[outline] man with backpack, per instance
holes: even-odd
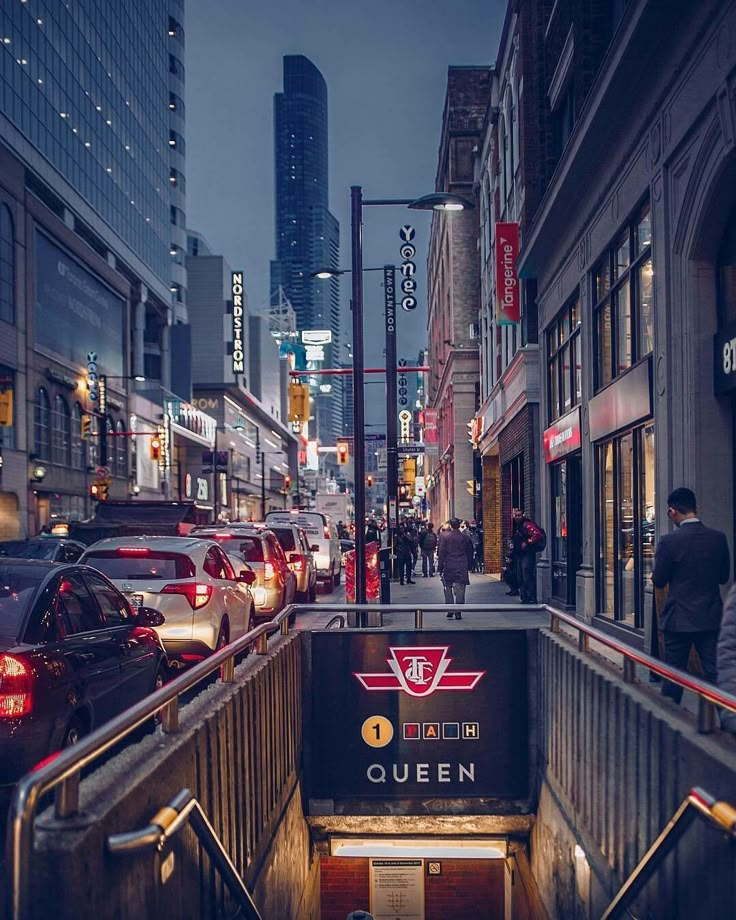
[[[536,581],[536,566],[537,554],[543,551],[546,546],[546,533],[542,528],[526,516],[521,509],[514,509],[514,526],[512,539],[514,546],[514,552],[517,562],[520,599],[522,604],[537,604]]]
[[[435,573],[435,553],[437,546],[437,536],[433,528],[433,524],[429,522],[420,537],[419,544],[422,555],[422,577],[433,577]]]

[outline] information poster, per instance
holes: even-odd
[[[370,859],[370,910],[375,920],[424,920],[424,861],[420,859]]]
[[[455,628],[435,631],[379,632],[332,631],[312,634],[313,719],[310,797],[330,799],[526,798],[528,791],[528,745],[527,636],[524,630],[463,631]]]

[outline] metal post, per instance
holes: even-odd
[[[219,511],[218,492],[219,494],[218,484],[217,461],[217,451],[218,433],[219,427],[216,425],[214,435],[214,442],[212,456],[213,490],[214,522],[216,524],[218,520]]]
[[[355,604],[366,604],[365,532],[366,522],[364,402],[363,277],[362,250],[362,190],[360,186],[351,186],[351,244],[353,363],[353,421],[354,453],[355,509]],[[359,625],[366,625],[365,612],[359,615]]]
[[[397,335],[396,322],[397,318],[395,292],[395,270],[393,266],[384,266],[385,324],[386,401],[386,474],[388,517],[388,543],[391,555],[391,571],[393,575],[394,545],[398,520],[398,419],[397,396]]]
[[[266,512],[266,492],[265,469],[265,451],[261,450],[261,503],[262,511],[261,520],[265,520]]]

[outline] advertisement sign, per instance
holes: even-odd
[[[332,343],[332,330],[310,330],[301,332],[301,342],[306,346],[324,346]]]
[[[515,265],[519,254],[519,223],[495,223],[496,290],[497,300],[496,321],[500,324],[518,323],[520,319],[520,298],[518,278]]]
[[[496,630],[486,633],[435,631],[410,632],[312,633],[313,707],[313,764],[310,796],[316,798],[418,799],[483,797],[514,798],[527,796],[528,770],[527,640],[524,630]]]
[[[736,322],[732,322],[721,329],[714,337],[714,368],[715,374],[714,389],[717,394],[725,393],[736,389]]]
[[[245,373],[243,333],[244,323],[244,275],[242,271],[232,272],[231,278],[232,310],[232,370],[234,374]]]
[[[581,448],[581,431],[580,408],[576,407],[573,411],[557,420],[554,424],[544,431],[543,438],[545,461],[551,463]]]
[[[425,920],[424,880],[424,859],[382,859],[372,858],[369,863],[370,901],[370,911],[375,920]]]
[[[123,376],[125,301],[41,233],[37,231],[35,235],[35,305],[34,310],[35,344],[74,364],[86,367],[89,353],[94,351],[99,373]]]
[[[424,433],[423,437],[425,444],[429,445],[438,443],[438,410],[435,408],[425,408],[423,412],[424,426]]]

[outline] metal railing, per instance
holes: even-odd
[[[690,792],[619,890],[602,916],[602,920],[615,920],[628,913],[628,907],[682,837],[696,817],[700,817],[728,835],[731,840],[736,840],[736,809],[728,803],[720,801],[701,788],[695,787]]]
[[[102,725],[75,745],[63,751],[21,779],[14,790],[9,809],[7,846],[10,907],[12,920],[25,920],[31,880],[31,861],[34,822],[41,800],[49,793],[54,792],[55,819],[72,818],[79,810],[79,785],[82,771],[142,726],[152,721],[160,713],[160,728],[164,734],[176,732],[179,726],[179,705],[181,696],[195,688],[217,670],[222,683],[234,683],[235,657],[250,651],[254,646],[258,656],[267,654],[269,636],[277,632],[283,635],[289,635],[289,616],[307,605],[289,605],[271,621],[261,624],[236,641],[210,656],[124,712]]]
[[[182,789],[168,805],[159,810],[146,827],[138,830],[107,836],[107,849],[112,855],[121,856],[151,851],[163,854],[170,840],[189,823],[240,909],[245,920],[263,920],[243,880],[238,873],[230,857],[202,807],[189,789]]]
[[[373,604],[293,604],[281,611],[274,620],[261,624],[237,641],[226,646],[146,698],[21,779],[15,789],[10,805],[7,843],[10,883],[11,917],[15,920],[22,920],[30,886],[33,825],[39,805],[44,796],[53,791],[55,796],[55,818],[70,818],[78,812],[81,772],[141,726],[161,713],[161,729],[165,734],[178,731],[180,698],[218,670],[222,683],[234,682],[235,658],[253,647],[259,656],[267,653],[269,636],[276,632],[289,635],[289,617],[296,613],[315,610],[321,614],[335,614],[326,626],[330,628],[337,622],[344,627],[344,618],[356,613],[363,627],[363,614],[377,614],[377,621],[372,628],[383,628],[383,612],[413,614],[415,629],[423,630],[425,614],[446,612],[454,607],[447,604],[398,604],[385,606]],[[736,714],[736,697],[684,672],[672,668],[576,618],[549,605],[525,605],[524,613],[536,612],[549,615],[551,632],[559,634],[562,623],[578,632],[578,649],[588,653],[591,639],[623,656],[623,681],[630,684],[637,681],[635,668],[637,664],[696,694],[698,699],[698,732],[711,732],[716,726],[717,706]],[[462,605],[462,613],[520,613],[518,605]]]

